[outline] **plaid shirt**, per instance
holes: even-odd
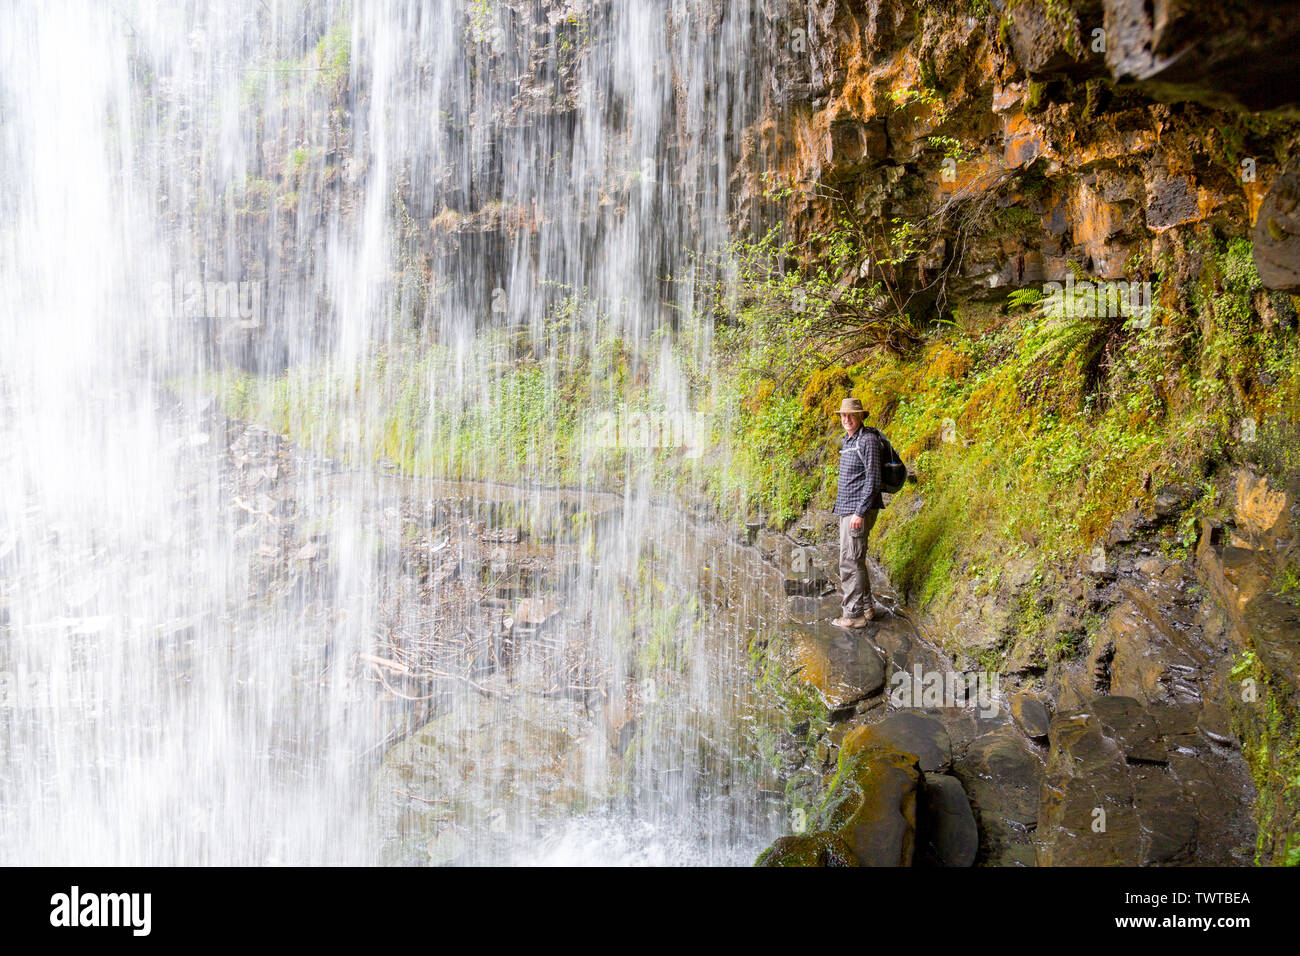
[[[879,479],[880,471],[879,463],[880,445],[875,435],[861,424],[854,434],[843,439],[840,457],[838,488],[834,514],[841,516],[855,514],[863,516],[871,509],[883,508]]]

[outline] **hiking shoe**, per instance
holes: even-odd
[[[843,628],[862,628],[866,626],[868,622],[867,617],[858,617],[854,618],[844,617],[833,619],[832,625]]]

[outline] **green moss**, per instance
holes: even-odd
[[[1232,705],[1235,730],[1243,742],[1242,752],[1250,769],[1256,789],[1255,816],[1257,827],[1256,864],[1300,866],[1300,723],[1291,691],[1267,672],[1253,651],[1247,650],[1238,657],[1229,676],[1234,683],[1234,692],[1229,698]]]
[[[1272,583],[1273,593],[1292,604],[1300,605],[1300,564],[1293,562],[1283,568]]]
[[[332,90],[340,90],[348,81],[351,64],[351,26],[347,23],[342,23],[330,29],[318,42],[316,50],[316,58],[319,69],[319,80],[322,86]]]
[[[784,837],[762,852],[755,862],[755,866],[774,867],[857,866],[857,862],[847,844],[841,836],[823,831],[804,835]]]
[[[1040,105],[1042,101],[1042,96],[1047,84],[1043,81],[1030,80],[1028,85],[1027,104],[1030,109],[1037,109]]]
[[[995,216],[996,228],[1000,231],[1013,235],[1019,235],[1028,230],[1040,228],[1042,223],[1039,216],[1028,209],[1021,206],[1011,206],[998,210]]]
[[[827,712],[824,704],[813,687],[803,681],[787,679],[780,658],[767,638],[758,638],[750,642],[748,649],[752,671],[755,676],[757,687],[775,697],[785,717],[787,726],[794,726],[804,721],[808,722],[809,728],[804,742],[811,746],[827,725]],[[777,766],[777,761],[773,756],[772,765]]]
[[[288,158],[288,170],[292,175],[301,176],[310,162],[315,151],[306,147],[299,147],[291,151]]]

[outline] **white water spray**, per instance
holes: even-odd
[[[699,400],[657,333],[694,306],[691,286],[665,284],[727,239],[729,154],[750,116],[755,12],[742,0],[649,2],[429,0],[409,4],[232,0],[216,3],[13,3],[0,12],[0,862],[55,864],[176,864],[400,862],[746,862],[780,827],[759,795],[749,723],[757,708],[744,675],[744,637],[767,613],[752,556],[658,504],[652,467],[610,489],[596,457],[583,459],[579,486],[558,495],[511,471],[493,443],[454,455],[457,415],[501,404],[512,339],[526,341],[548,381],[615,336],[673,414],[688,415]],[[547,559],[564,566],[545,587],[568,623],[544,639],[521,629],[516,608],[485,604],[470,537],[491,532],[487,511],[517,513],[533,532],[576,514],[599,525],[599,534],[554,536]],[[291,369],[314,384],[313,416],[262,430],[224,416],[238,374],[267,382]],[[453,633],[496,654],[431,686],[383,655]],[[419,428],[381,456],[373,432],[397,400],[380,370],[407,361]],[[445,486],[438,474],[510,477],[510,485]],[[561,339],[551,318],[558,303],[581,299]],[[429,742],[411,781],[393,763]],[[526,461],[541,475],[554,449],[530,447]],[[623,397],[612,380],[593,412],[616,408]],[[410,568],[426,537],[431,571]],[[508,669],[497,645],[516,626]],[[459,579],[437,576],[457,549]]]

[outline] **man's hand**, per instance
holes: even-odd
[[[862,528],[864,519],[861,515],[854,514],[851,519],[850,523],[852,530],[856,531]]]

